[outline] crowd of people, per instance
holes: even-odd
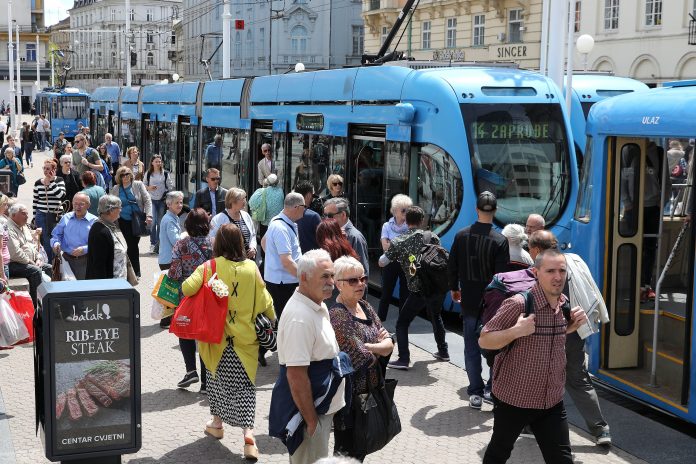
[[[350,399],[381,385],[388,368],[406,371],[410,368],[409,326],[423,310],[431,322],[437,349],[432,355],[437,361],[449,361],[450,355],[441,313],[447,291],[429,288],[416,262],[424,246],[441,247],[438,235],[422,229],[427,213],[405,194],[391,198],[391,218],[382,226],[380,267],[383,292],[376,310],[366,301],[367,283],[370,272],[367,240],[351,221],[351,206],[343,191],[343,178],[335,173],[326,179],[327,196],[319,198],[311,181],[299,181],[292,192],[283,192],[272,161],[266,157],[259,162],[259,187],[249,196],[242,188],[223,189],[218,167],[207,168],[205,187],[196,192],[189,211],[159,155],[153,155],[146,169],[135,146],[122,152],[109,133],[96,150],[86,129],[71,144],[62,135],[53,144],[54,156],[43,161],[43,176],[33,184],[33,229],[28,207],[0,196],[0,228],[2,232],[0,278],[27,277],[35,304],[38,284],[51,279],[53,257],[62,258],[63,275],[73,279],[123,278],[136,285],[141,274],[139,243],[144,227],[149,227],[150,249],[169,278],[180,283],[182,296],[195,295],[212,272],[231,289],[222,342],[214,344],[180,338],[184,374],[179,389],[201,382],[200,392],[209,396],[211,418],[203,427],[210,436],[222,438],[225,425],[242,429],[244,457],[256,461],[259,453],[254,435],[256,411],[256,376],[259,366],[265,366],[267,353],[259,346],[254,325],[260,313],[277,324],[279,375],[273,394],[269,420],[271,432],[287,441],[292,463],[311,463],[329,455],[329,434],[334,430],[334,453],[363,461],[366,456],[353,440],[354,409],[346,407]],[[574,332],[583,325],[607,321],[606,308],[586,266],[577,255],[561,254],[541,215],[530,215],[526,225],[508,225],[500,234],[492,227],[498,202],[491,192],[482,192],[476,200],[477,222],[457,232],[449,254],[447,287],[462,309],[469,407],[480,410],[484,401],[494,404],[494,432],[484,458],[485,463],[507,462],[517,437],[526,429],[536,437],[546,462],[572,462],[568,428],[562,396],[568,390],[600,445],[612,442],[584,363],[583,339]],[[487,289],[493,280],[511,277],[530,282],[525,291],[506,296],[487,321],[482,320]],[[22,175],[22,154],[9,135],[1,164]],[[395,336],[383,327],[397,282],[400,290]],[[483,353],[493,373],[485,383],[482,377]],[[352,368],[345,370],[336,365],[342,351]],[[166,329],[171,318],[163,318],[159,325]],[[344,374],[354,371],[349,383]],[[538,378],[548,379],[541,388]]]

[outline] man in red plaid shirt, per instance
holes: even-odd
[[[483,328],[479,342],[481,348],[501,351],[495,358],[493,370],[494,426],[492,437],[484,456],[483,464],[494,464],[506,462],[522,429],[526,424],[531,427],[546,463],[561,464],[572,464],[572,460],[567,419],[563,401],[565,378],[565,350],[566,334],[573,332],[588,319],[579,305],[564,314],[563,307],[569,305],[563,291],[567,276],[566,258],[556,249],[549,249],[537,254],[533,270],[538,280],[526,298],[532,298],[533,313],[525,317],[525,295],[518,294],[506,300],[494,316]]]

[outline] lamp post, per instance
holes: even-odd
[[[587,66],[588,56],[592,50],[595,42],[592,36],[588,34],[584,34],[579,36],[576,42],[577,51],[583,55],[583,61],[584,71],[588,70]]]
[[[12,37],[12,28],[13,24],[12,17],[12,1],[10,0],[8,3],[8,56],[9,78],[9,92],[11,97],[10,101],[10,105],[14,108],[11,109],[14,110],[15,102],[15,94],[14,71],[14,63],[13,59],[14,55],[14,47]],[[11,128],[11,124],[8,124],[8,130],[12,129]]]
[[[21,110],[21,104],[22,90],[21,85],[20,62],[19,28],[16,20],[12,20],[15,24],[16,44],[16,69],[17,73],[16,86],[16,102],[14,106],[15,112],[15,116],[14,120],[16,129],[20,128],[19,121],[20,117],[22,113]]]

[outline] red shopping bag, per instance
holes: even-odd
[[[13,310],[21,317],[23,322],[29,333],[29,338],[25,339],[18,343],[19,344],[32,342],[34,338],[33,320],[35,312],[34,306],[29,293],[25,291],[11,291],[9,302]]]
[[[209,262],[211,269],[211,276],[216,277],[216,267],[215,260],[213,259],[204,264],[203,284],[197,293],[182,299],[172,318],[169,331],[180,338],[197,340],[206,343],[217,344],[221,342],[224,332],[224,326],[228,311],[228,297],[219,298],[209,287],[207,273]]]

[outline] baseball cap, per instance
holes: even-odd
[[[476,208],[482,211],[489,212],[497,210],[497,200],[494,194],[489,191],[485,191],[480,193],[477,199]]]

